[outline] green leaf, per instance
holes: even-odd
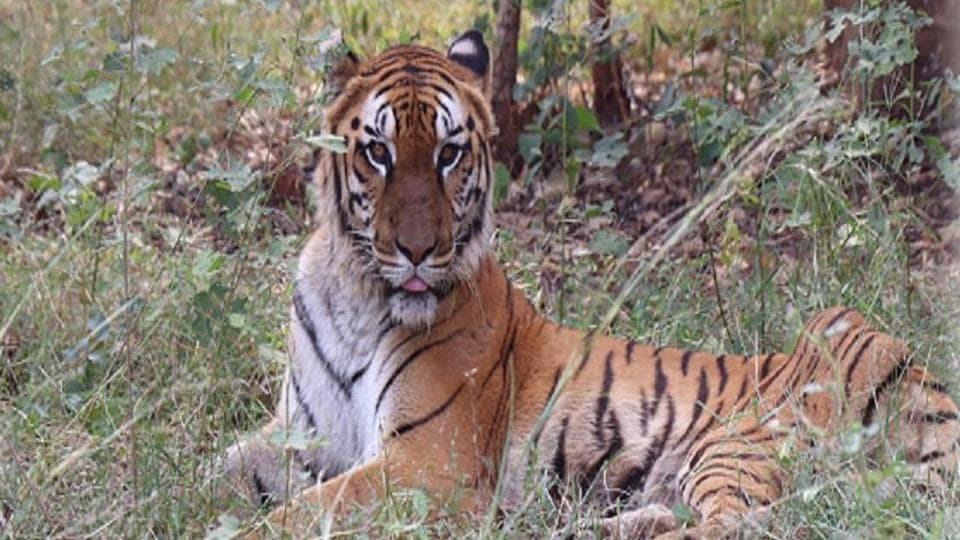
[[[278,11],[281,6],[282,2],[279,0],[261,0],[261,3],[268,12],[274,13]]]
[[[531,164],[540,159],[542,155],[541,145],[542,143],[542,136],[538,133],[533,133],[527,132],[519,135],[518,140],[518,145],[520,153],[526,163]]]
[[[177,57],[177,53],[175,49],[169,48],[159,48],[153,49],[149,47],[143,47],[136,57],[136,67],[138,71],[150,74],[158,74],[166,67],[174,63]]]
[[[205,292],[209,290],[214,276],[220,269],[223,265],[225,258],[222,254],[207,250],[203,250],[198,256],[191,269],[196,288],[200,292]]]
[[[594,144],[593,151],[588,161],[592,165],[599,167],[606,167],[610,168],[614,167],[629,153],[629,149],[623,139],[623,134],[618,132],[610,135],[599,140]]]
[[[230,326],[236,329],[240,330],[244,329],[247,325],[245,317],[242,313],[229,313],[227,319]]]
[[[952,159],[948,156],[944,156],[936,162],[936,164],[946,184],[956,191],[960,191],[960,159]]]
[[[347,149],[346,145],[346,141],[344,137],[339,135],[335,135],[328,133],[324,133],[316,136],[309,136],[304,139],[306,143],[312,146],[324,149],[334,153],[345,153]]]
[[[672,511],[678,525],[692,524],[696,521],[696,516],[692,510],[687,506],[681,503],[678,503],[673,506]]]
[[[601,129],[599,122],[594,112],[588,107],[582,105],[578,105],[573,108],[576,121],[576,130],[581,131],[600,131]]]
[[[591,240],[590,249],[595,253],[607,255],[619,256],[625,254],[630,247],[630,243],[627,238],[618,232],[607,229],[602,229],[595,232]]]
[[[246,163],[238,162],[234,162],[229,169],[225,169],[214,167],[206,171],[200,172],[200,178],[208,180],[214,180],[224,182],[225,186],[231,191],[237,193],[245,190],[252,185],[258,177]]]
[[[5,68],[0,68],[0,91],[9,91],[14,89],[16,85],[16,77],[12,72]]]
[[[84,97],[89,104],[96,105],[110,100],[116,95],[118,88],[117,83],[110,81],[106,81],[84,92]]]
[[[512,178],[508,169],[503,163],[498,161],[495,166],[494,193],[494,202],[499,203],[506,199]]]
[[[239,519],[229,514],[221,514],[218,518],[219,525],[214,529],[209,531],[205,536],[205,540],[228,540],[237,536],[241,529],[241,523]]]
[[[301,430],[283,429],[278,429],[270,434],[269,441],[271,444],[280,448],[299,450],[308,450],[320,448],[326,445],[324,440],[316,437],[312,432],[306,432]]]

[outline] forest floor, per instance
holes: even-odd
[[[479,4],[454,14],[427,0],[420,9],[392,16],[358,2],[309,7],[268,2],[175,2],[129,10],[113,2],[1,5],[0,26],[0,394],[0,535],[19,537],[230,536],[244,524],[233,519],[250,513],[240,500],[219,500],[215,468],[221,451],[268,418],[285,364],[285,330],[294,258],[311,226],[314,152],[304,139],[319,128],[318,77],[301,51],[329,38],[323,26],[334,22],[360,50],[372,51],[415,36],[435,46],[491,13]],[[857,307],[879,328],[904,338],[921,361],[957,388],[960,358],[960,198],[956,195],[960,129],[950,106],[950,81],[919,90],[933,105],[911,116],[893,117],[856,105],[817,59],[823,39],[803,32],[819,19],[818,2],[774,2],[730,15],[721,1],[660,31],[675,41],[650,42],[659,17],[685,3],[659,0],[629,15],[622,40],[633,106],[625,125],[563,134],[561,145],[540,144],[540,160],[526,162],[497,198],[497,249],[512,278],[545,313],[565,323],[588,329],[613,307],[613,334],[658,344],[737,353],[790,349],[804,319],[836,303]],[[771,537],[950,537],[960,531],[956,490],[924,498],[908,487],[901,458],[878,470],[864,467],[861,444],[839,444],[807,459],[784,455],[796,486],[775,508],[775,518],[751,533]],[[582,511],[581,533],[590,533],[592,511],[574,506],[562,512],[537,496],[522,515],[508,516],[493,529],[427,521],[419,493],[403,494],[353,522],[355,536],[551,536],[569,525],[558,518]],[[591,89],[583,62],[551,85],[580,107]],[[526,131],[546,136],[558,123],[548,114]],[[642,278],[621,302],[616,299],[635,272]],[[598,141],[612,142],[614,163],[599,154]],[[685,27],[703,33],[684,46]]]

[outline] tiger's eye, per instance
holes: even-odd
[[[437,157],[437,165],[440,170],[446,172],[445,169],[456,164],[462,153],[462,147],[451,143],[449,144],[445,144],[441,149]]]
[[[440,161],[444,162],[448,162],[452,160],[455,154],[454,148],[450,145],[445,145],[441,151],[440,156]]]
[[[391,156],[389,151],[384,144],[376,141],[373,141],[367,145],[366,150],[367,159],[375,166],[383,166],[389,168],[391,164]]]

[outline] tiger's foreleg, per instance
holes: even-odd
[[[295,451],[288,452],[281,446],[272,441],[276,432],[283,428],[279,420],[274,419],[250,437],[232,446],[228,449],[224,463],[224,473],[231,489],[245,497],[255,509],[272,502],[284,501],[316,483],[316,479],[299,460]]]
[[[476,495],[472,489],[476,481],[476,464],[469,453],[451,455],[449,446],[424,443],[430,437],[424,433],[419,443],[414,443],[414,437],[388,444],[376,459],[309,488],[273,510],[267,517],[269,527],[290,532],[299,537],[316,529],[325,515],[335,516],[359,507],[365,507],[378,500],[389,501],[392,493],[412,489],[421,489],[431,497],[433,516],[441,510],[451,509],[457,512],[473,512],[478,508]]]

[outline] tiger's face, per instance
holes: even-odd
[[[423,327],[432,324],[439,305],[455,285],[471,280],[487,247],[492,228],[490,192],[493,179],[489,139],[495,128],[484,93],[489,54],[479,32],[469,32],[452,43],[447,55],[419,46],[398,46],[363,64],[350,57],[344,59],[331,80],[341,90],[326,113],[327,130],[346,138],[347,152],[331,155],[332,169],[324,180],[332,183],[340,230],[353,246],[352,256],[362,258],[365,275],[381,282],[394,320],[410,327]]]

